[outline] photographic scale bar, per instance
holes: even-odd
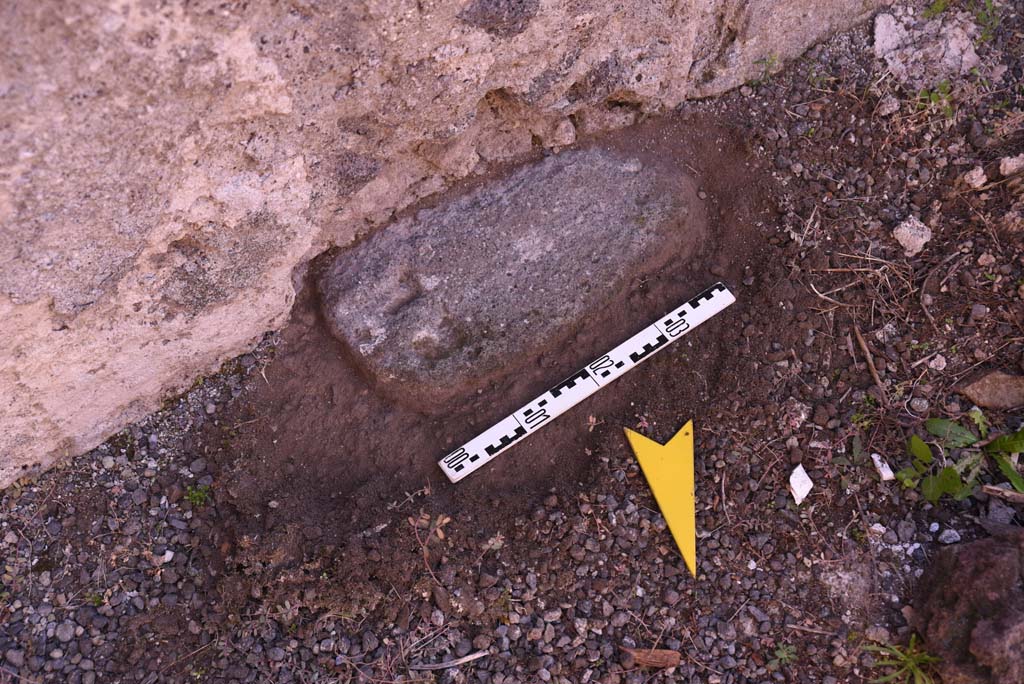
[[[565,412],[735,302],[735,298],[723,283],[717,283],[684,304],[660,318],[656,322],[570,376],[487,430],[441,459],[439,465],[451,482],[458,482],[490,461],[519,441]]]

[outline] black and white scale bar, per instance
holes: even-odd
[[[578,371],[484,432],[449,454],[438,463],[451,482],[457,482],[481,467],[513,445],[585,399],[735,302],[735,298],[723,283],[717,283],[684,304],[670,312],[645,329]]]

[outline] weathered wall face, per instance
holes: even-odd
[[[538,146],[558,149],[583,133],[626,125],[640,113],[665,110],[688,98],[715,95],[762,73],[764,60],[781,63],[831,32],[862,20],[885,0],[699,0],[612,4],[594,1],[518,0],[232,3],[123,0],[106,3],[14,0],[0,10],[0,486],[94,445],[277,325],[293,303],[295,270],[328,245],[346,243],[388,221],[395,213],[461,178],[522,156]]]

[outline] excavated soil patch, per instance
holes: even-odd
[[[694,182],[708,219],[707,237],[698,244],[665,241],[666,248],[678,251],[638,265],[635,273],[620,274],[622,285],[572,324],[533,342],[525,353],[485,377],[455,376],[434,403],[394,401],[392,386],[383,391],[362,359],[330,333],[316,288],[311,285],[302,293],[273,360],[235,402],[235,411],[207,441],[217,452],[219,510],[232,512],[224,522],[228,540],[220,551],[240,569],[279,568],[316,555],[316,549],[352,548],[350,573],[358,573],[361,555],[350,542],[408,514],[394,511],[412,493],[430,487],[429,505],[465,524],[498,525],[537,500],[539,493],[584,488],[600,442],[608,442],[609,432],[639,425],[638,405],[673,406],[671,414],[646,413],[657,437],[666,438],[688,418],[701,415],[712,396],[735,389],[736,346],[725,343],[748,307],[743,300],[563,416],[458,485],[448,484],[435,461],[570,373],[649,324],[656,317],[720,279],[734,288],[759,271],[760,254],[774,214],[767,199],[767,173],[757,167],[739,131],[698,118],[654,121],[604,138],[582,142],[581,148],[613,150],[616,155],[682,167]],[[312,266],[310,281],[320,278],[337,254],[329,254]],[[440,199],[442,203],[494,180],[488,177]]]

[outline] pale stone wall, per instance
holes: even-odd
[[[380,226],[404,207],[465,177],[540,147],[560,148],[585,132],[626,125],[640,112],[661,112],[688,98],[715,95],[760,74],[765,60],[778,65],[830,33],[864,19],[885,0],[701,0],[622,3],[564,0],[376,1],[343,3],[306,1],[230,3],[206,2],[11,0],[0,12],[0,486],[90,448],[281,323],[292,305],[296,274],[314,254]]]

